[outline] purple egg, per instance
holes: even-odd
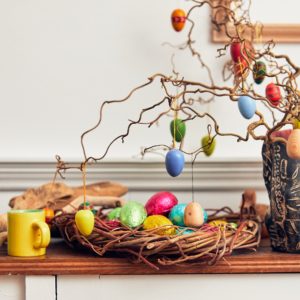
[[[168,152],[165,159],[165,165],[168,173],[173,177],[180,175],[184,167],[185,163],[184,155],[183,154],[180,150],[174,149],[173,149],[169,151]]]
[[[162,191],[155,194],[149,199],[145,205],[146,210],[148,215],[167,215],[171,210],[174,206],[178,204],[178,201],[176,197],[171,193],[166,191]]]

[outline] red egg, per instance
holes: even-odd
[[[277,106],[279,105],[281,98],[281,94],[279,86],[278,86],[273,83],[271,83],[267,85],[266,90],[266,96],[268,100],[273,104],[271,105]]]
[[[230,47],[230,52],[232,59],[235,63],[237,63],[242,60],[245,60],[246,56],[249,60],[252,60],[252,57],[251,57],[254,52],[254,51],[253,47],[249,41],[245,41],[244,43],[237,41],[233,41]]]
[[[147,202],[145,206],[148,215],[165,215],[169,213],[174,206],[178,204],[178,200],[177,199],[172,193],[165,191],[161,192],[159,192],[153,195]]]
[[[179,32],[184,28],[186,20],[186,12],[181,9],[176,9],[172,12],[171,19],[172,25],[175,31]]]

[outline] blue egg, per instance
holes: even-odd
[[[184,228],[185,227],[181,227],[177,229],[176,234],[180,234],[182,235],[194,233],[196,230]]]
[[[247,119],[251,119],[254,115],[256,110],[256,101],[251,98],[247,96],[240,96],[238,100],[238,107],[240,112],[243,117]]]
[[[182,204],[178,204],[173,207],[168,217],[174,225],[181,226],[185,226],[184,221],[184,211],[187,205],[186,203],[180,203]]]
[[[168,152],[165,159],[165,163],[167,171],[172,177],[176,177],[176,176],[180,175],[184,167],[185,161],[183,153],[179,150],[175,149],[173,149],[169,151]]]

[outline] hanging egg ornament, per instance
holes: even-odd
[[[230,54],[232,59],[235,63],[239,63],[239,62],[244,60],[247,58],[249,61],[253,59],[252,58],[255,52],[253,47],[251,43],[248,41],[241,42],[239,41],[233,41],[230,46]]]
[[[149,230],[157,228],[162,227],[162,228],[154,232],[155,233],[159,235],[173,235],[176,233],[176,229],[174,227],[170,227],[173,225],[171,221],[169,219],[162,215],[153,215],[147,217],[143,224],[143,229],[145,230]]]
[[[171,193],[166,191],[162,191],[155,194],[146,202],[145,207],[148,216],[151,215],[165,215],[169,213],[174,206],[178,204],[178,201],[176,197]]]
[[[288,157],[292,159],[300,159],[300,129],[293,129],[287,141],[287,143],[286,148]]]
[[[278,86],[273,83],[271,83],[267,85],[266,90],[266,98],[270,101],[272,105],[277,106],[279,105],[281,98],[281,94],[279,86]]]
[[[181,174],[185,164],[185,161],[183,153],[179,150],[175,149],[171,149],[166,155],[165,162],[166,169],[170,176],[175,177]]]
[[[172,12],[171,19],[172,25],[174,30],[178,32],[182,31],[185,25],[186,19],[186,14],[184,10],[180,9],[176,9]]]
[[[245,119],[250,119],[254,116],[256,109],[256,104],[255,100],[248,96],[240,96],[238,99],[238,107],[241,114]]]
[[[186,126],[184,122],[180,119],[176,118],[176,119],[171,121],[170,126],[170,131],[173,138],[175,138],[176,142],[181,142],[183,139],[185,135],[186,130]]]
[[[121,209],[120,216],[120,220],[122,224],[128,227],[133,228],[140,226],[145,220],[147,216],[147,212],[142,204],[134,201],[128,201]]]
[[[216,143],[216,138],[212,139],[213,138],[209,135],[205,135],[201,140],[201,145],[203,149],[204,154],[207,156],[211,156],[213,153],[215,149]]]
[[[83,209],[85,210],[80,210],[76,212],[75,217],[75,222],[78,229],[81,234],[85,236],[89,236],[92,232],[94,228],[94,224],[95,220],[94,215],[92,211],[87,209]]]
[[[111,211],[108,213],[107,217],[109,221],[114,220],[118,220],[120,219],[121,207],[116,207],[118,208],[115,208]]]
[[[233,69],[235,77],[242,77],[246,78],[248,76],[249,70],[249,66],[247,61],[243,59],[242,59],[238,61],[240,62],[234,63]]]
[[[199,227],[204,224],[204,217],[203,210],[200,204],[195,202],[190,202],[186,207],[184,213],[184,222],[185,226],[190,227]]]
[[[266,66],[264,62],[260,61],[257,62],[256,61],[253,67],[253,77],[254,81],[256,84],[260,84],[264,81],[266,74]]]

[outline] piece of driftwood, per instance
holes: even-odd
[[[14,209],[38,209],[46,207],[49,207],[55,210],[61,210],[75,199],[82,195],[83,195],[83,187],[78,187],[72,188],[62,183],[48,183],[40,187],[29,189],[19,196],[12,198],[9,203],[9,206]],[[126,194],[128,190],[128,188],[118,183],[112,182],[100,182],[92,184],[86,186],[86,194],[89,196],[107,196],[120,197]]]
[[[119,197],[109,196],[86,196],[86,200],[95,207],[109,208],[113,208],[123,206],[125,202],[125,200]],[[84,195],[80,195],[82,196],[79,196],[64,207],[63,206],[62,211],[65,213],[73,213],[77,211],[79,206],[83,203],[84,199]]]

